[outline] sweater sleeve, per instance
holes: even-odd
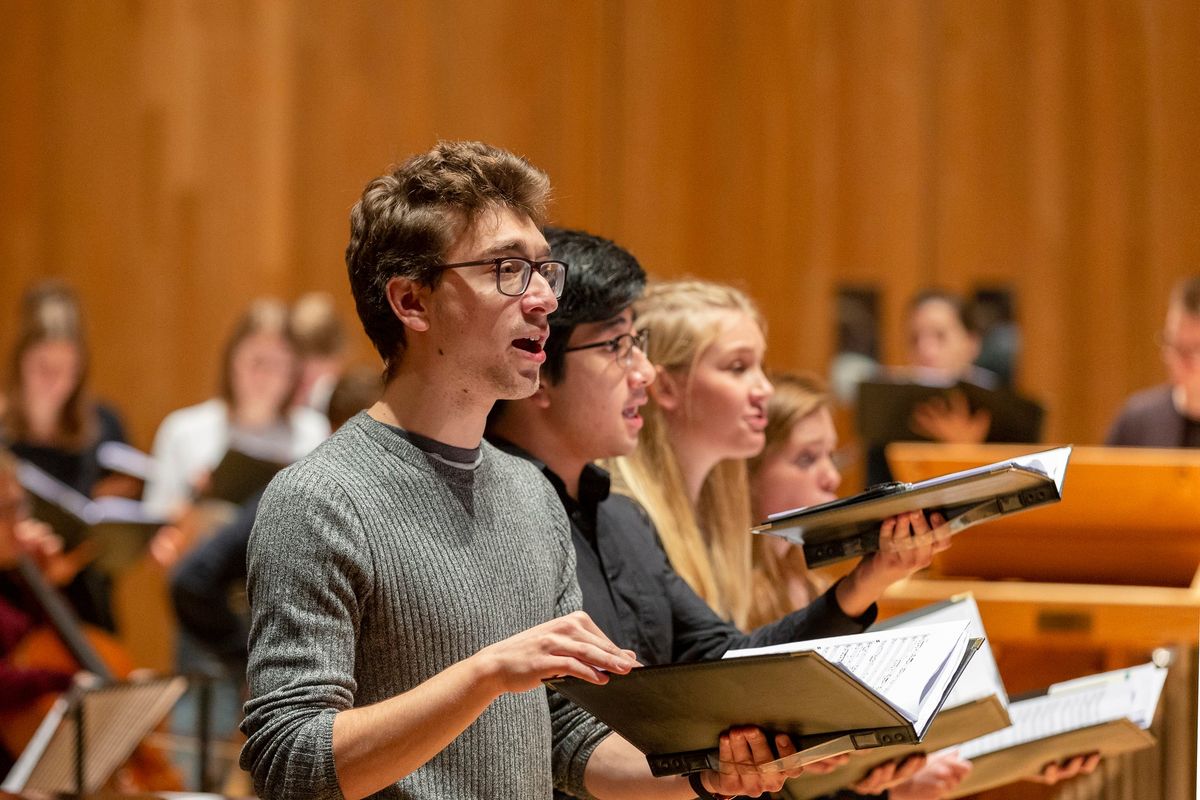
[[[591,798],[585,787],[584,777],[587,762],[598,745],[611,733],[611,729],[558,693],[549,690],[548,699],[551,714],[553,778],[556,789],[574,797]],[[548,499],[560,533],[557,538],[561,553],[561,568],[555,616],[562,616],[582,609],[582,596],[576,575],[576,562],[569,524],[563,508],[547,481]]]
[[[248,679],[250,695],[242,728],[247,737],[240,764],[252,774],[257,795],[264,798],[325,798],[339,800],[342,796],[334,765],[332,731],[335,713],[352,707],[357,686],[354,677],[356,643],[363,603],[372,584],[370,560],[354,508],[343,490],[329,478],[293,467],[276,477],[262,500],[248,547],[248,589],[251,611]]]

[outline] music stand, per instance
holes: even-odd
[[[186,689],[187,678],[180,676],[141,680],[108,682],[86,685],[77,684],[57,699],[0,787],[4,791],[17,793],[29,790],[82,795],[98,791],[128,758],[146,735],[160,723]]]

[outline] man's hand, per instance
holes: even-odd
[[[948,398],[935,397],[916,406],[913,411],[910,426],[914,432],[938,442],[976,444],[984,442],[990,429],[991,419],[990,413],[983,409],[971,413],[966,396],[960,391],[949,392]]]
[[[607,682],[609,672],[623,674],[640,665],[633,652],[621,649],[607,638],[586,613],[579,611],[544,623],[484,648],[471,658],[479,660],[487,680],[495,681],[496,693],[525,691],[536,687],[544,680],[557,677],[572,676],[600,685]]]
[[[720,767],[718,771],[706,771],[700,774],[702,785],[713,794],[757,797],[763,793],[779,791],[787,779],[798,776],[804,771],[803,767],[771,772],[759,772],[759,766],[795,753],[796,749],[788,735],[778,735],[775,740],[777,753],[772,750],[763,731],[756,727],[737,727],[721,735],[719,742]]]
[[[958,751],[946,751],[931,756],[926,764],[909,779],[893,786],[889,792],[891,800],[940,800],[956,788],[969,773],[972,767],[970,762],[959,757]]]
[[[1059,762],[1052,762],[1045,765],[1039,773],[1026,779],[1031,782],[1047,785],[1053,785],[1077,776],[1093,773],[1100,762],[1102,756],[1098,753],[1076,755]]]

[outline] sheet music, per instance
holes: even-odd
[[[911,721],[918,721],[922,704],[939,684],[944,686],[944,681],[939,681],[955,653],[962,654],[966,639],[967,623],[963,621],[951,621],[888,631],[883,631],[730,651],[723,657],[728,658],[800,652],[814,650],[832,663],[840,665],[860,681],[885,698]]]
[[[153,468],[153,459],[147,454],[123,442],[107,441],[99,445],[96,452],[97,461],[105,469],[129,475],[146,481]]]
[[[63,509],[88,526],[106,522],[124,522],[154,524],[162,524],[164,520],[159,517],[148,514],[141,502],[127,498],[117,497],[102,497],[94,500],[63,483],[31,463],[23,460],[18,462],[17,470],[18,480],[26,491]]]
[[[1166,671],[1148,663],[1141,666],[1055,685],[1048,694],[1010,703],[1009,712],[1013,723],[1011,727],[963,744],[959,748],[961,755],[968,759],[1058,734],[1126,717],[1143,728],[1148,727],[1154,714],[1166,675]]]
[[[919,615],[906,622],[900,623],[887,629],[904,629],[950,621],[966,621],[968,636],[975,638],[981,638],[985,641],[963,671],[946,701],[945,708],[952,708],[994,695],[998,697],[1003,705],[1008,706],[1008,697],[986,634],[978,607],[973,596],[969,595],[927,610],[922,609]]]

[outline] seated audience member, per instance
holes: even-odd
[[[908,325],[910,365],[893,373],[919,383],[949,386],[961,381],[991,389],[1000,387],[998,376],[974,364],[980,352],[981,340],[971,321],[965,304],[958,296],[942,290],[930,289],[918,293],[909,304]],[[935,441],[973,443],[985,442],[991,420],[987,411],[970,412],[964,396],[953,394],[947,402],[933,401],[920,405],[913,413],[913,429]]]
[[[300,297],[292,304],[290,325],[296,345],[300,363],[299,376],[293,401],[295,405],[309,408],[327,414],[331,394],[343,371],[346,346],[346,333],[335,307],[333,298],[326,292],[310,292]]]
[[[240,449],[255,457],[287,463],[305,455],[330,434],[326,416],[309,408],[292,408],[291,403],[298,376],[298,365],[286,307],[278,301],[265,299],[254,302],[235,328],[226,345],[222,362],[220,397],[170,413],[160,425],[152,445],[153,466],[143,498],[149,512],[170,518],[178,516],[229,448]]]
[[[45,526],[27,519],[28,504],[16,476],[16,461],[10,454],[0,448],[0,688],[0,714],[6,715],[26,709],[46,693],[63,691],[71,684],[73,672],[30,665],[20,656],[24,637],[31,632],[42,614],[29,597],[18,573],[18,564],[22,555],[29,556],[39,568],[47,569],[61,550],[58,542]],[[6,774],[19,754],[0,744],[0,774]]]
[[[739,727],[720,737],[721,765],[688,778],[654,778],[642,753],[556,694],[547,696],[542,681],[565,674],[603,685],[609,672],[626,673],[638,664],[632,654],[614,645],[582,611],[568,520],[553,490],[534,466],[482,441],[487,414],[497,400],[526,398],[537,389],[548,325],[566,281],[567,265],[553,258],[540,231],[549,187],[546,176],[519,157],[478,142],[442,142],[369,183],[353,210],[346,262],[360,320],[386,365],[381,401],[349,420],[323,446],[277,475],[263,496],[248,547],[248,594],[252,611],[243,764],[263,798],[549,798],[554,787],[577,796],[604,798],[694,798],[696,793],[755,794],[780,787],[783,777],[745,769],[772,758],[766,737]]]
[[[125,436],[120,419],[111,408],[95,401],[87,390],[88,356],[80,308],[74,292],[61,283],[49,282],[33,286],[23,297],[20,329],[12,357],[5,408],[0,424],[0,437],[18,459],[29,463],[87,497],[101,489],[105,475],[97,455],[100,445],[108,441],[124,442]],[[82,531],[59,530],[82,568],[64,593],[82,619],[111,631],[116,628],[111,609],[111,576],[84,565],[92,556]]]
[[[635,305],[637,330],[648,333],[648,354],[656,370],[656,379],[648,388],[649,401],[643,408],[644,427],[634,452],[615,461],[623,487],[643,506],[657,530],[673,569],[719,614],[744,629],[750,624],[754,597],[750,529],[752,514],[745,459],[758,455],[764,445],[768,402],[773,390],[761,367],[765,346],[761,315],[748,297],[731,287],[698,281],[675,281],[651,285],[644,298]],[[822,597],[859,630],[874,621],[876,598],[889,583],[930,563],[936,538],[922,514],[899,516],[882,527],[881,540],[889,553],[886,570],[865,569],[834,584]]]
[[[1111,427],[1105,441],[1106,445],[1153,447],[1200,447],[1200,275],[1179,282],[1171,292],[1160,342],[1162,357],[1168,371],[1168,383],[1136,393],[1128,400]]]
[[[775,390],[767,405],[766,447],[749,464],[755,519],[763,519],[770,514],[832,501],[842,480],[836,460],[838,437],[830,410],[830,398],[819,381],[806,375],[775,374],[771,377]],[[763,536],[754,539],[754,598],[750,619],[752,625],[766,624],[806,604],[826,590],[827,580],[807,568],[802,550],[777,537]],[[970,771],[970,764],[951,753],[933,755],[925,766],[910,779],[891,787],[890,800],[936,800],[953,790]],[[1100,758],[1093,755],[1080,755],[1047,766],[1029,781],[1051,784],[1094,771]],[[873,562],[887,558],[884,553],[860,561],[854,571],[876,567]],[[857,788],[867,792],[880,785],[867,780]],[[948,541],[935,545],[935,550],[950,546]]]

